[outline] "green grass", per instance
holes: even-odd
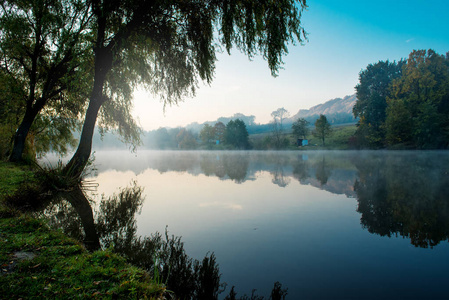
[[[309,141],[309,145],[304,147],[298,148],[304,150],[343,150],[350,149],[349,142],[351,136],[353,136],[356,130],[356,124],[351,124],[347,125],[343,125],[333,126],[331,135],[325,138],[325,146],[322,146],[322,140],[310,134],[307,137]],[[291,143],[294,143],[295,139],[293,136],[290,136]]]
[[[31,167],[1,162],[0,168],[0,298],[5,299],[77,298],[156,299],[161,299],[166,292],[164,286],[156,281],[146,272],[127,263],[125,259],[109,251],[98,251],[91,253],[87,252],[81,244],[59,232],[50,229],[43,221],[35,219],[12,208],[5,204],[7,199],[22,191],[26,187],[39,185],[38,179]]]
[[[351,136],[353,136],[357,128],[355,124],[350,124],[352,125],[343,125],[332,127],[333,133],[329,137],[325,139],[326,148],[333,149],[349,149],[349,140]]]
[[[155,283],[147,273],[126,263],[124,258],[118,256],[108,251],[97,251],[89,254],[78,242],[50,229],[42,222],[24,215],[16,217],[0,219],[0,263],[1,267],[0,286],[0,292],[4,299],[57,298],[107,298],[117,297],[121,299],[151,298],[155,299],[161,296],[165,290],[163,286]],[[18,259],[17,254],[29,254],[33,259]]]
[[[0,199],[10,196],[14,195],[23,185],[28,184],[38,184],[35,174],[30,166],[13,164],[13,163],[4,162],[0,162]]]
[[[355,124],[332,126],[332,134],[328,137],[325,138],[325,146],[322,146],[322,141],[318,138],[314,136],[310,133],[306,138],[310,141],[308,146],[298,148],[295,144],[297,138],[291,134],[285,134],[285,137],[290,141],[284,150],[294,150],[298,149],[303,150],[341,150],[350,149],[349,140],[354,134],[357,128]],[[266,149],[266,139],[270,137],[272,133],[261,133],[257,134],[250,135],[250,139],[256,149]]]

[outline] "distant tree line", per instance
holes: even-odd
[[[176,149],[185,150],[246,150],[250,149],[265,150],[276,150],[295,149],[297,145],[297,139],[310,139],[310,135],[319,139],[322,145],[326,146],[325,139],[332,134],[331,125],[326,116],[322,115],[312,124],[304,118],[298,118],[293,124],[289,123],[285,124],[284,119],[290,114],[283,107],[273,112],[273,120],[269,123],[261,134],[251,134],[245,122],[239,119],[230,120],[226,125],[218,120],[213,126],[208,123],[203,124],[199,132],[189,127],[165,128],[143,132],[142,145],[144,149],[149,149],[172,150]],[[111,131],[103,134],[96,133],[93,140],[94,144],[94,150],[115,149],[127,149],[128,146],[122,143],[115,132]]]
[[[261,150],[274,149],[274,150],[293,149],[297,146],[302,146],[302,142],[300,145],[300,140],[306,140],[309,133],[320,140],[323,146],[325,146],[325,138],[329,137],[332,133],[331,125],[326,116],[321,114],[314,122],[314,128],[311,128],[311,123],[305,118],[299,118],[291,124],[291,119],[287,118],[291,115],[286,109],[282,107],[271,113],[273,119],[270,123],[271,127],[270,132],[272,134],[267,135],[262,139],[256,139],[254,148]]]
[[[416,50],[411,52],[407,60],[402,60],[398,62],[381,61],[367,66],[359,75],[359,83],[356,87],[357,101],[353,109],[354,116],[359,118],[354,144],[358,147],[363,148],[432,149],[448,148],[449,144],[449,52],[442,56],[431,50]]]
[[[184,150],[205,149],[225,149],[230,150],[237,149],[242,150],[251,149],[248,132],[246,128],[246,124],[240,119],[230,120],[226,125],[221,122],[218,122],[213,126],[205,124],[199,133],[196,133],[192,130],[185,128],[173,128],[175,129],[160,128],[154,131],[150,132],[143,138],[143,142],[146,147],[154,149],[180,149]]]

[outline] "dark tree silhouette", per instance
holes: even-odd
[[[212,81],[216,59],[217,43],[223,45],[229,54],[234,46],[250,57],[260,54],[266,59],[272,74],[276,75],[287,49],[288,43],[302,42],[306,37],[300,22],[301,14],[306,5],[304,0],[276,1],[218,1],[214,0],[202,1],[188,0],[162,1],[142,0],[120,1],[108,1],[94,0],[88,2],[92,7],[93,17],[95,22],[93,35],[95,39],[94,46],[94,82],[78,148],[65,170],[69,175],[79,175],[87,163],[91,152],[92,138],[98,114],[102,106],[117,107],[116,111],[129,109],[129,101],[133,85],[142,83],[155,93],[160,94],[166,104],[176,103],[188,95],[193,95],[200,79],[208,83]],[[134,124],[132,120],[124,120],[118,129],[123,130]],[[213,39],[218,32],[218,40]]]

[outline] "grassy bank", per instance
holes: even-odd
[[[56,231],[50,229],[43,221],[34,219],[6,205],[6,198],[11,196],[18,192],[25,186],[31,186],[39,184],[34,172],[30,167],[4,163],[0,163],[0,264],[1,268],[0,283],[0,296],[5,299],[56,298],[101,298],[134,299],[139,298],[162,299],[165,292],[165,287],[143,270],[130,265],[121,257],[108,251],[98,251],[90,253],[78,242]]]
[[[350,141],[357,128],[355,124],[345,124],[343,125],[339,125],[333,126],[331,135],[325,138],[325,146],[322,146],[322,141],[310,133],[307,137],[309,145],[302,147],[297,147],[296,145],[297,137],[290,133],[284,133],[285,145],[280,149],[283,150],[346,150],[351,148]],[[262,133],[250,135],[249,137],[252,144],[256,150],[265,150],[276,149],[270,142],[270,140],[272,133],[268,132],[266,133]]]
[[[314,143],[316,143],[318,148],[324,149],[335,150],[343,150],[350,149],[350,138],[354,135],[357,128],[355,124],[351,124],[347,125],[343,125],[332,126],[332,134],[328,137],[326,137],[325,142],[325,147],[321,146],[321,141],[314,137]]]
[[[35,174],[31,167],[26,165],[20,166],[15,164],[4,162],[0,162],[0,205],[4,205],[3,201],[7,196],[11,196],[18,192],[23,185],[27,185],[38,184]]]

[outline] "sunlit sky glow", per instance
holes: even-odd
[[[161,127],[171,127],[184,126],[193,122],[213,121],[222,116],[228,117],[238,113],[256,116],[256,123],[266,123],[270,121],[272,111],[284,106],[293,116],[300,109],[306,109],[334,98],[354,94],[354,86],[358,83],[358,73],[369,64],[382,60],[399,60],[407,57],[410,52],[416,49],[434,49],[439,55],[449,51],[449,0],[387,0],[371,1],[349,0],[307,0],[308,8],[303,14],[302,23],[308,34],[309,41],[303,46],[289,46],[289,53],[284,59],[285,63],[277,78],[271,76],[267,63],[260,57],[256,57],[251,61],[235,49],[230,56],[226,53],[218,54],[215,77],[211,85],[201,85],[194,98],[189,98],[175,106],[166,106],[165,114],[160,100],[141,90],[135,92],[134,105],[134,115],[145,130],[152,130]]]

